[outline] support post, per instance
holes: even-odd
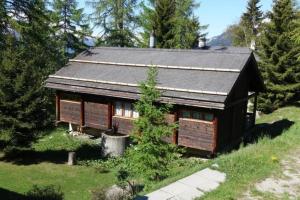
[[[107,118],[108,129],[112,129],[112,117],[113,113],[112,115],[113,110],[113,106],[111,102],[109,102],[108,105],[108,120]]]
[[[56,91],[56,120],[55,124],[57,125],[57,124],[60,120],[60,102],[61,96],[59,91]]]
[[[178,142],[178,130],[179,129],[175,128],[173,134],[173,139],[172,137],[173,144],[176,144],[177,146]],[[178,113],[176,110],[174,113],[174,121],[175,123],[178,122]]]
[[[255,125],[256,117],[257,105],[257,101],[258,93],[255,93],[254,99],[253,112],[253,125],[252,123],[253,127]]]
[[[215,155],[217,149],[218,129],[218,120],[216,116],[213,121],[213,125],[214,129],[213,137],[212,154]]]
[[[84,113],[85,113],[84,108],[84,100],[82,96],[81,99],[81,108],[80,112],[81,110],[80,115],[80,130],[82,133],[82,130],[85,124],[85,121],[84,116],[85,118]]]

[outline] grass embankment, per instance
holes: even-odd
[[[293,151],[300,148],[300,107],[285,107],[287,108],[280,109],[271,114],[262,116],[261,118],[257,120],[258,126],[255,131],[258,136],[258,141],[255,143],[247,145],[236,151],[221,156],[210,162],[219,164],[221,170],[227,174],[227,179],[225,183],[221,185],[218,189],[208,194],[200,199],[214,199],[212,200],[221,199],[236,199],[241,198],[244,192],[251,188],[256,182],[264,179],[271,175],[278,173],[280,168],[280,160],[284,159]]]

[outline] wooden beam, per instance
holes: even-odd
[[[176,127],[173,132],[173,139],[172,137],[173,144],[179,145],[178,144],[178,128]],[[178,113],[177,109],[174,113],[174,123],[177,123],[178,121],[179,115],[178,117]]]
[[[216,116],[213,121],[213,125],[214,129],[213,134],[213,141],[212,150],[213,148],[212,153],[214,156],[217,150],[217,146],[218,134],[218,120]]]
[[[56,126],[57,124],[60,120],[60,105],[61,95],[59,91],[56,91]]]
[[[227,106],[225,107],[228,108],[233,106],[244,102],[247,101],[255,95],[255,93],[253,93],[244,98],[240,99],[239,99],[233,102]]]

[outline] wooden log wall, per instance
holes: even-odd
[[[109,125],[108,119],[109,117],[109,108],[108,104],[102,103],[89,102],[85,102],[84,107],[85,107],[84,114],[85,122],[85,126],[98,129],[106,129],[110,128]]]
[[[81,102],[64,100],[60,100],[59,107],[60,105],[60,121],[65,122],[67,122],[79,125],[81,124]]]
[[[135,119],[122,117],[117,116],[113,116],[112,119],[112,126],[114,126],[114,125],[118,127],[118,133],[122,134],[126,134],[127,135],[132,133],[134,120]]]
[[[173,135],[172,135],[168,137],[164,137],[163,140],[170,143],[177,144],[178,135],[177,132],[178,134],[177,130],[174,130],[174,131]],[[173,114],[167,114],[165,119],[168,124],[169,122],[169,124],[177,122],[178,118],[177,120],[177,114],[175,113],[171,113]]]
[[[198,120],[180,118],[179,121],[178,141],[178,145],[192,148],[202,150],[213,152],[215,147],[215,140],[214,142],[215,136],[215,129],[214,124],[213,122],[209,122]]]

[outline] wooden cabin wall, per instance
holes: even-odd
[[[118,133],[128,135],[132,133],[133,129],[134,119],[122,117],[117,116],[113,116],[112,118],[112,122],[113,126],[116,126],[118,131]]]
[[[197,120],[187,119],[183,118],[179,118],[178,142],[178,145],[188,147],[195,149],[199,149],[207,151],[212,152],[214,147],[213,145],[214,141],[214,126],[213,122],[209,122]]]
[[[80,124],[80,120],[81,104],[80,102],[66,100],[62,100],[58,103],[60,103],[60,121],[73,123],[74,124]]]
[[[134,118],[113,115],[112,110],[114,109],[109,105],[113,105],[115,101],[121,101],[126,102],[125,100],[121,100],[114,98],[86,95],[78,95],[74,98],[69,98],[69,94],[64,96],[60,100],[60,121],[67,122],[93,128],[105,130],[113,126],[117,127],[119,134],[131,134],[133,129]],[[206,113],[210,113],[214,115],[215,111],[214,110],[180,106],[181,107],[174,107],[171,113],[166,115],[166,122],[171,123],[178,122],[179,127],[170,137],[164,138],[168,142],[191,148],[212,152],[214,150],[216,129],[215,121],[208,121],[185,118],[179,115],[182,110],[188,110]],[[83,110],[83,115],[82,117],[81,110]],[[111,119],[111,126],[109,123]]]
[[[108,119],[109,112],[107,103],[91,102],[85,102],[84,110],[85,120],[85,126],[98,129],[105,129],[109,128]]]

